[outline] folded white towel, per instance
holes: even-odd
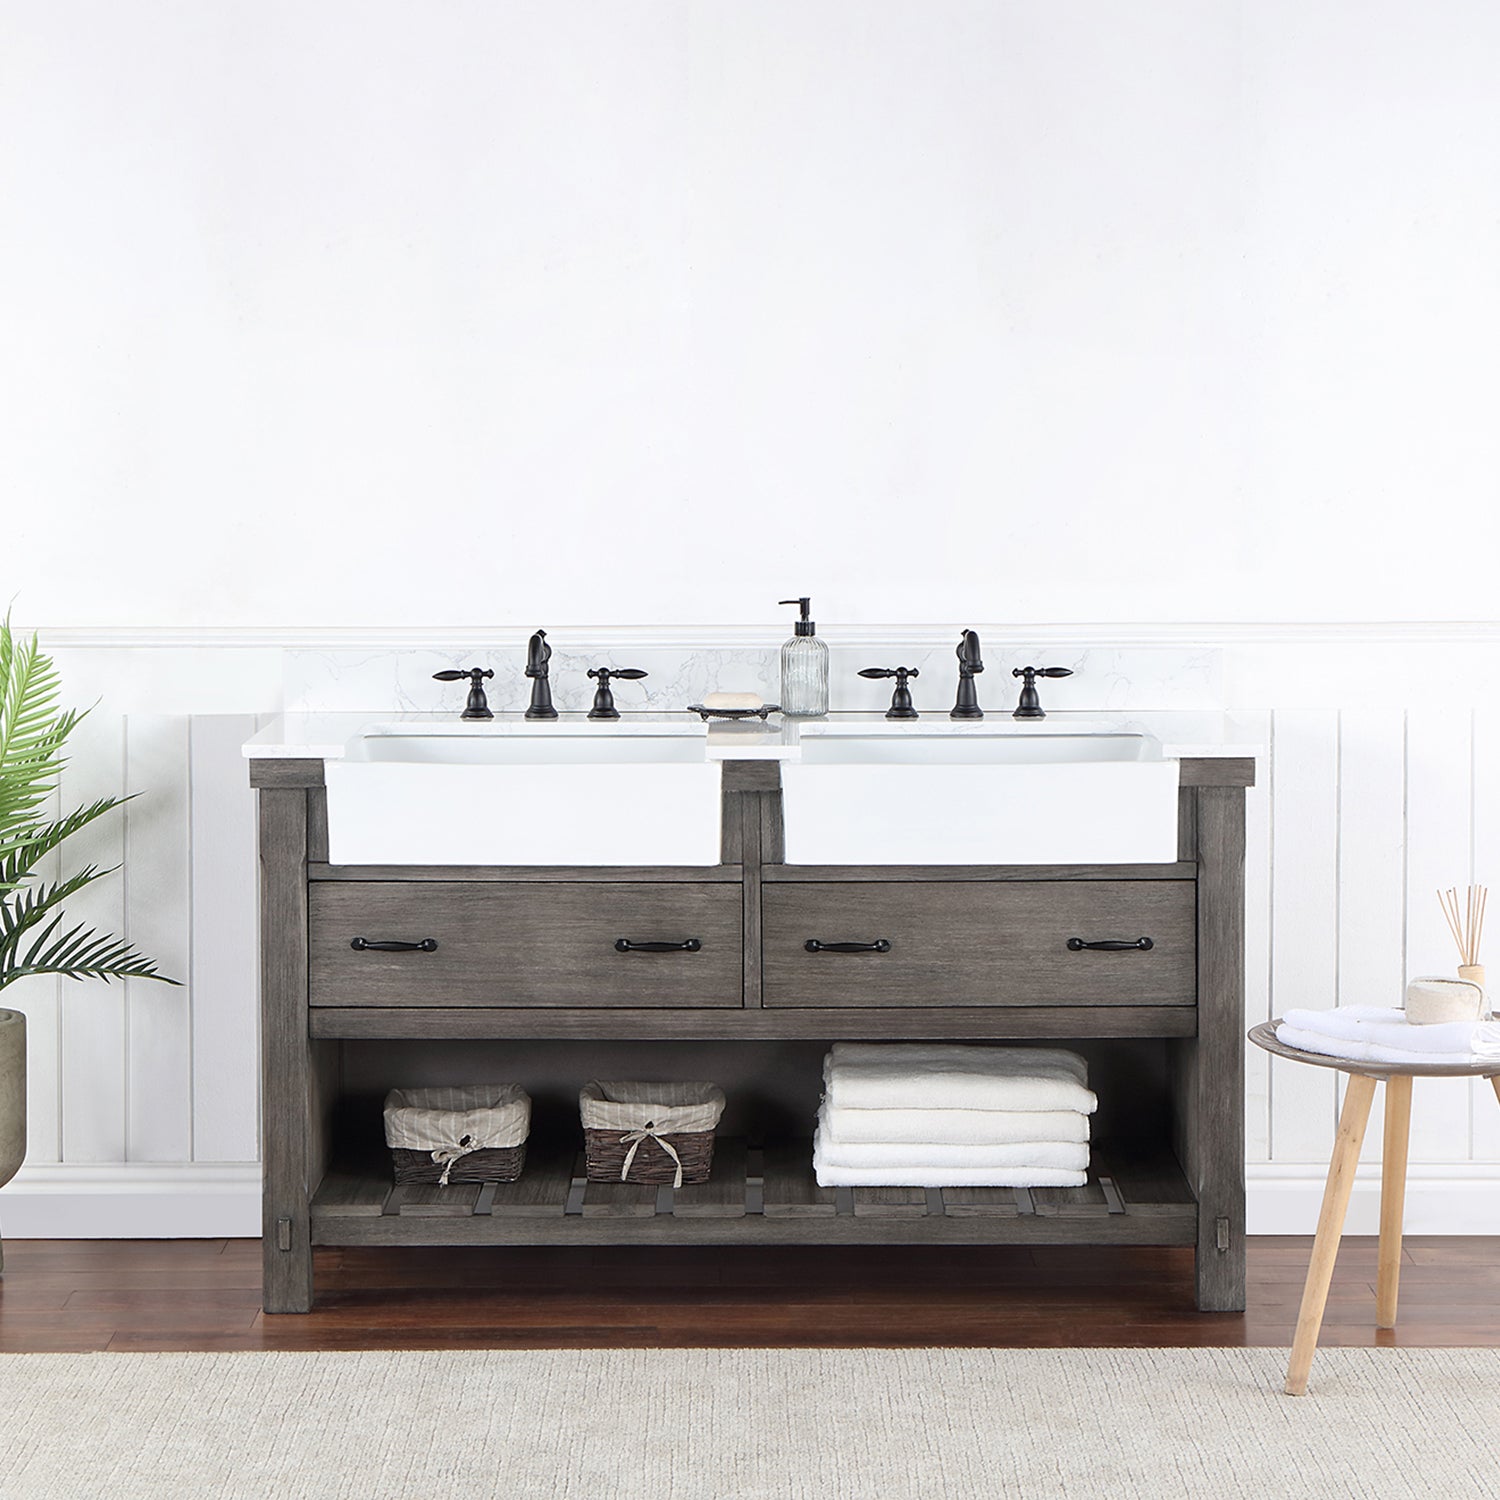
[[[1495,1055],[1486,1059],[1467,1050],[1445,1053],[1384,1046],[1293,1027],[1284,1021],[1277,1027],[1276,1038],[1285,1045],[1321,1055],[1380,1064],[1467,1065],[1475,1062],[1496,1061]]]
[[[1087,1065],[1078,1054],[1059,1049],[928,1043],[836,1043],[826,1059],[824,1073],[828,1102],[835,1107],[863,1109],[923,1109],[927,1108],[1095,1112],[1098,1098],[1087,1088]]]
[[[835,1166],[823,1163],[815,1153],[813,1169],[819,1186],[883,1187],[888,1186],[935,1187],[1079,1187],[1086,1185],[1087,1173],[1038,1167],[984,1168],[906,1168],[867,1169]]]
[[[873,1170],[892,1168],[992,1169],[1027,1167],[1082,1171],[1089,1165],[1089,1146],[1085,1143],[1057,1142],[1029,1142],[986,1146],[895,1143],[844,1143],[820,1126],[814,1140],[815,1160],[830,1168],[846,1167]]]
[[[1347,1006],[1324,1010],[1289,1009],[1282,1018],[1285,1025],[1296,1031],[1407,1052],[1450,1056],[1490,1049],[1492,1055],[1500,1055],[1500,1023],[1466,1021],[1419,1024],[1408,1021],[1403,1011],[1394,1007]]]
[[[1074,1110],[1026,1111],[959,1109],[854,1109],[825,1104],[822,1116],[830,1133],[845,1142],[935,1143],[980,1146],[1032,1141],[1087,1142],[1090,1134],[1090,1117]]]

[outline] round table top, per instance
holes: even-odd
[[[1370,1062],[1315,1053],[1286,1045],[1277,1039],[1276,1029],[1280,1022],[1278,1018],[1257,1025],[1248,1032],[1248,1039],[1270,1053],[1300,1062],[1380,1079],[1396,1076],[1469,1077],[1500,1077],[1500,1059],[1470,1064],[1397,1064]]]

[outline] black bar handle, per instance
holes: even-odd
[[[804,945],[806,951],[810,953],[825,952],[848,954],[859,953],[888,953],[892,946],[888,939],[880,938],[870,942],[837,942],[829,943],[814,939],[808,939]]]
[[[403,952],[417,951],[430,953],[436,951],[438,947],[437,941],[431,937],[416,941],[388,940],[370,940],[358,935],[351,942],[350,947],[356,951]]]
[[[1087,941],[1076,936],[1067,940],[1066,947],[1071,952],[1088,951],[1151,951],[1155,945],[1150,937],[1142,937],[1136,940],[1117,940]]]
[[[657,953],[678,952],[699,952],[703,945],[699,938],[690,938],[681,942],[659,941],[640,942],[624,938],[618,938],[614,944],[615,951],[622,953],[635,952]]]

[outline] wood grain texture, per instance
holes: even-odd
[[[1251,757],[1204,757],[1183,759],[1180,763],[1179,785],[1185,787],[1230,787],[1247,788],[1255,785],[1256,761]]]
[[[247,761],[250,785],[256,789],[289,788],[306,788],[324,785],[324,762],[319,759],[266,758],[258,757]]]
[[[540,885],[577,883],[689,883],[694,884],[737,883],[743,878],[737,860],[715,866],[467,866],[442,865],[410,866],[309,864],[308,877],[313,881],[386,883],[399,882],[415,884],[449,882]]]
[[[1410,1077],[1395,1077],[1388,1080],[1385,1094],[1384,1142],[1378,1252],[1376,1325],[1390,1330],[1396,1326],[1411,1105],[1412,1083]]]
[[[309,1203],[313,1124],[313,1081],[308,1033],[307,896],[306,880],[307,808],[305,787],[269,787],[260,791],[260,864],[262,1048],[264,1307],[269,1312],[306,1312],[313,1302]]]
[[[1013,881],[1028,883],[1085,881],[1089,880],[1134,881],[1195,880],[1197,871],[1195,860],[1180,860],[1174,863],[1134,865],[972,865],[953,866],[909,865],[864,866],[854,865],[795,865],[767,862],[762,879],[777,884],[838,883],[890,883],[909,882],[961,884]]]
[[[765,1001],[767,1007],[1081,1005],[1192,1005],[1195,995],[1195,888],[1189,883],[1092,881],[1055,884],[930,885],[914,882],[769,886],[764,897]],[[1087,941],[1152,938],[1151,951],[1069,952],[1066,942],[1075,935]],[[887,953],[807,953],[804,943],[813,938],[826,942],[889,940]]]
[[[743,1001],[742,891],[732,885],[575,883],[539,889],[528,885],[383,883],[316,883],[311,886],[311,998],[313,1006],[497,1006],[740,1006]],[[375,940],[438,941],[435,952],[356,952],[349,946],[356,935]],[[700,940],[698,952],[619,953],[613,945],[621,937],[640,942]]]
[[[1376,1086],[1375,1079],[1354,1074],[1350,1079],[1330,1161],[1317,1230],[1299,1311],[1285,1385],[1286,1394],[1298,1396],[1306,1393],[1308,1377],[1328,1295],[1365,1129]]]
[[[1002,1007],[841,1009],[649,1009],[602,1007],[588,1010],[484,1007],[314,1007],[309,1026],[314,1037],[349,1039],[608,1038],[695,1039],[918,1039],[991,1040],[1052,1038],[1185,1037],[1195,1035],[1198,1015],[1194,1006],[1073,1006],[1015,1005]]]
[[[1244,1078],[1244,790],[1236,786],[1201,787],[1198,794],[1199,880],[1197,960],[1198,1035],[1175,1044],[1174,1076],[1177,1153],[1198,1201],[1197,1297],[1203,1311],[1235,1311],[1244,1307],[1245,1223],[1243,1088]]]
[[[1309,1259],[1311,1237],[1258,1237],[1250,1240],[1247,1311],[1205,1316],[1193,1308],[1191,1248],[987,1245],[797,1247],[747,1244],[601,1251],[589,1246],[325,1249],[315,1252],[321,1305],[299,1318],[255,1316],[261,1278],[258,1240],[16,1241],[9,1245],[0,1349],[7,1351],[614,1347],[964,1347],[1287,1346]],[[1500,1346],[1494,1238],[1408,1237],[1403,1252],[1401,1346]],[[1374,1328],[1371,1311],[1377,1247],[1373,1238],[1347,1237],[1342,1243],[1325,1309],[1321,1345],[1390,1346],[1398,1336]]]

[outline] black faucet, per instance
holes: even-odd
[[[884,716],[891,720],[914,720],[920,716],[914,707],[911,693],[907,684],[909,679],[919,676],[918,668],[898,668],[869,668],[860,670],[859,675],[865,678],[877,680],[894,678],[896,683],[893,693],[891,705]]]
[[[1012,717],[1019,720],[1035,720],[1044,719],[1046,715],[1041,706],[1035,685],[1036,677],[1063,678],[1073,675],[1071,669],[1056,667],[1042,668],[1026,667],[1013,669],[1013,677],[1024,679],[1018,705]]]
[[[979,706],[973,677],[984,670],[978,634],[971,629],[964,631],[956,652],[959,664],[959,679],[955,706],[950,712],[950,718],[957,720],[979,720],[985,716]]]
[[[615,706],[610,684],[613,678],[637,680],[647,677],[648,673],[641,669],[614,669],[602,667],[597,669],[590,669],[587,674],[589,678],[597,680],[598,685],[592,707],[588,715],[589,720],[617,720],[621,717]]]
[[[529,720],[554,720],[559,715],[552,704],[548,674],[548,666],[553,650],[547,643],[545,630],[539,629],[530,637],[525,675],[533,682],[530,704],[524,716]]]
[[[467,721],[492,720],[494,716],[488,705],[482,680],[494,678],[493,670],[476,668],[469,669],[448,669],[433,674],[434,680],[450,682],[468,679],[471,683],[466,706],[460,718]]]

